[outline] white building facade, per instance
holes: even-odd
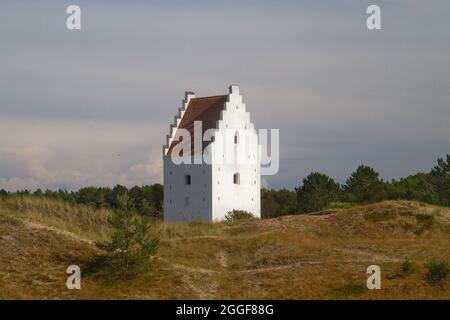
[[[213,221],[223,220],[228,212],[234,209],[249,211],[258,218],[261,214],[260,195],[260,150],[257,134],[237,85],[231,85],[228,94],[208,97],[197,97],[191,92],[186,92],[182,105],[170,128],[170,132],[163,147],[164,175],[164,222]]]

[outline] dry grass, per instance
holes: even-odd
[[[106,239],[110,236],[111,232],[108,222],[111,212],[105,209],[94,210],[86,205],[72,205],[66,202],[44,198],[20,196],[0,199],[0,210],[3,215],[8,215],[56,229],[67,231],[92,240],[102,240]]]
[[[287,216],[266,220],[252,220],[229,224],[225,223],[155,224],[153,231],[161,235],[161,246],[154,260],[155,272],[149,276],[133,280],[104,283],[83,277],[81,291],[70,291],[65,288],[65,268],[70,264],[82,264],[97,252],[91,240],[108,237],[110,231],[105,222],[108,212],[98,212],[85,207],[68,207],[63,203],[34,203],[32,199],[23,199],[17,203],[0,203],[0,299],[20,298],[147,299],[395,299],[450,299],[450,288],[436,289],[427,284],[424,278],[426,263],[434,257],[450,261],[450,209],[407,201],[392,201],[346,209],[333,209],[309,215]],[[382,271],[382,290],[369,291],[365,287],[367,265],[378,264]],[[413,273],[402,272],[401,263],[407,258],[416,266]]]

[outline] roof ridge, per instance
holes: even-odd
[[[211,98],[226,97],[228,95],[226,94],[222,95],[216,95],[212,96],[198,97],[193,98],[190,100],[193,100],[206,99]]]

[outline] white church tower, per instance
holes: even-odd
[[[245,210],[260,218],[260,150],[257,134],[254,126],[250,121],[250,113],[246,110],[246,106],[243,102],[237,85],[230,85],[228,94],[208,97],[196,97],[193,92],[186,92],[182,105],[170,128],[170,132],[163,147],[164,173],[164,221],[212,221],[223,220],[228,212],[234,209]]]

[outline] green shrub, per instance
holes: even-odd
[[[416,270],[415,269],[414,265],[408,258],[401,263],[401,268],[402,272],[407,273],[412,273]]]
[[[357,204],[348,202],[341,202],[337,201],[339,202],[332,202],[327,205],[325,209],[347,209],[352,208],[357,206]]]
[[[427,281],[430,285],[435,286],[444,287],[447,283],[450,277],[450,268],[448,262],[444,260],[436,260],[436,259],[429,262],[426,266],[428,270],[425,276]]]
[[[242,220],[255,219],[255,216],[251,213],[244,210],[240,210],[234,209],[227,213],[225,217],[227,221],[231,222],[239,220]]]
[[[363,285],[364,284],[351,282],[339,287],[332,289],[331,292],[334,295],[338,297],[344,297],[354,295],[358,295],[363,293],[368,289]]]

